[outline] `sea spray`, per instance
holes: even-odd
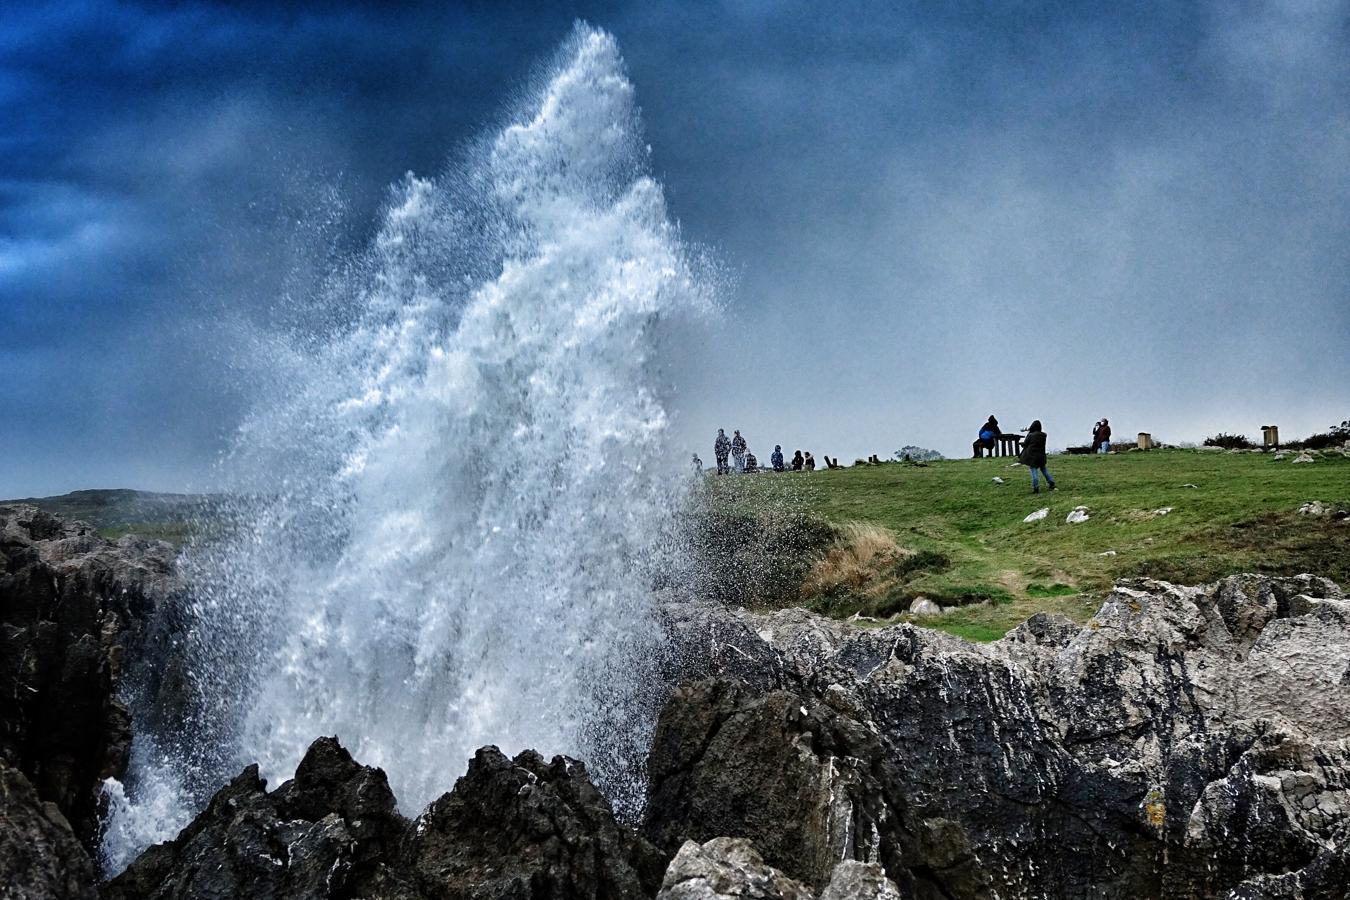
[[[240,500],[228,536],[191,548],[182,562],[193,588],[183,610],[178,650],[149,682],[127,784],[110,786],[104,862],[117,871],[142,847],[173,834],[223,781],[254,760],[272,785],[287,777],[313,738],[335,733],[360,761],[386,769],[404,810],[411,813],[449,787],[480,744],[585,758],[620,807],[639,801],[642,749],[655,716],[651,666],[659,640],[651,606],[652,560],[667,550],[666,527],[687,483],[665,444],[668,421],[660,363],[661,332],[669,318],[707,307],[707,290],[667,214],[660,186],[651,178],[634,93],[611,35],[579,25],[539,87],[508,124],[441,180],[406,178],[395,190],[370,249],[334,275],[325,292],[334,310],[354,309],[346,325],[319,339],[275,341],[276,384],[242,428],[228,467],[252,499]]]

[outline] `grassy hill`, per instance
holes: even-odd
[[[797,514],[822,518],[835,527],[838,538],[804,577],[797,595],[770,602],[794,602],[836,615],[904,616],[911,601],[919,595],[959,609],[922,622],[976,639],[994,639],[1036,611],[1051,610],[1082,620],[1093,614],[1103,592],[1120,576],[1152,576],[1185,583],[1205,582],[1239,571],[1285,574],[1313,572],[1350,585],[1350,520],[1298,514],[1301,504],[1317,499],[1350,510],[1350,460],[1337,452],[1319,456],[1313,464],[1296,464],[1269,454],[1163,450],[1109,456],[1053,456],[1049,466],[1060,490],[1031,495],[1027,470],[997,459],[937,461],[922,467],[895,463],[812,473],[707,479],[703,499],[708,509],[748,513],[769,527]],[[1066,515],[1082,504],[1091,517],[1081,524],[1067,524]],[[1042,507],[1050,507],[1046,519],[1028,525],[1022,519]]]
[[[209,495],[192,495],[148,492],[124,489],[101,490],[81,490],[58,496],[0,501],[0,504],[15,503],[31,504],[54,514],[88,523],[98,530],[103,537],[113,540],[130,533],[179,545],[189,536],[194,522],[210,520],[220,499]]]

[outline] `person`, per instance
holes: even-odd
[[[805,454],[804,465],[806,472],[813,472],[815,468],[815,460],[811,453],[808,450]]]
[[[1002,435],[997,419],[991,414],[986,422],[980,428],[977,439],[973,443],[973,458],[982,458],[986,449],[993,457],[998,438]]]
[[[750,474],[754,474],[758,472],[758,464],[757,459],[747,446],[745,458],[745,473]]]
[[[781,449],[781,445],[775,445],[774,449],[771,455],[771,465],[774,472],[781,472],[785,471],[784,457]]]
[[[702,474],[703,468],[703,462],[695,452],[692,457],[692,462],[694,473],[697,475]]]
[[[744,473],[745,455],[747,448],[747,443],[738,430],[734,430],[734,435],[731,441],[730,450],[737,474]]]
[[[714,445],[714,452],[716,463],[716,470],[718,475],[724,475],[729,473],[728,456],[730,449],[730,440],[726,437],[723,429],[719,428]]]
[[[1047,435],[1042,429],[1041,420],[1035,420],[1029,426],[1018,461],[1031,469],[1032,494],[1039,494],[1038,473],[1045,478],[1048,490],[1056,490],[1056,484],[1046,468],[1047,461],[1046,444]]]
[[[1101,436],[1102,420],[1098,419],[1094,424],[1092,434],[1091,453],[1094,454],[1098,453],[1101,445]]]
[[[791,465],[792,471],[800,471],[803,469],[804,461],[801,450],[796,450]]]
[[[1096,437],[1096,442],[1099,446],[1100,452],[1104,454],[1111,452],[1110,437],[1111,439],[1111,428],[1107,419],[1103,416]]]

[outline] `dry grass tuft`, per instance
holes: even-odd
[[[892,587],[895,579],[893,574],[898,564],[913,553],[899,546],[892,532],[881,526],[852,522],[840,527],[841,540],[813,565],[803,581],[801,592],[803,597],[824,596],[842,591],[868,597],[879,597]]]

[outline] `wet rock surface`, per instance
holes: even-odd
[[[129,658],[135,655],[145,640],[157,607],[174,591],[173,550],[166,544],[127,537],[115,543],[101,539],[89,526],[55,517],[32,506],[0,506],[0,759],[24,774],[42,799],[54,803],[88,847],[97,839],[99,788],[102,779],[124,773],[131,740],[130,715],[119,694]]]
[[[664,862],[630,830],[617,824],[609,804],[592,785],[581,763],[559,756],[548,762],[529,750],[510,760],[492,747],[480,750],[454,788],[411,822],[398,814],[383,771],[358,765],[334,738],[322,738],[313,744],[292,779],[270,794],[252,766],[214,796],[206,810],[174,840],[151,848],[103,890],[105,899],[221,897],[286,898],[309,897],[375,897],[420,900],[463,898],[614,898],[651,896],[656,892]]]

